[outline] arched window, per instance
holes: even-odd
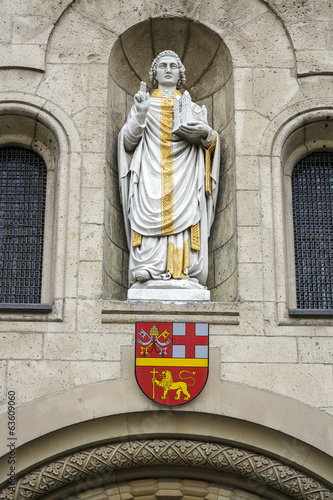
[[[327,152],[316,152],[307,156],[297,163],[292,172],[292,195],[296,284],[297,309],[333,309],[332,287],[333,283],[333,153]]]
[[[0,280],[1,288],[0,303],[21,304],[36,304],[41,303],[43,252],[47,169],[44,160],[37,154],[30,150],[18,147],[2,147],[0,151]]]

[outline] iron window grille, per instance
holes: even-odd
[[[0,149],[0,278],[1,288],[0,303],[19,304],[39,304],[41,301],[43,250],[47,170],[44,160],[37,154],[30,150],[18,147],[5,147]]]
[[[332,293],[333,273],[333,153],[325,152],[317,152],[309,155],[302,159],[293,169],[292,178],[293,222],[294,232],[296,289],[297,309],[322,310],[333,309]]]

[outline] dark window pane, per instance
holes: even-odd
[[[293,214],[295,249],[297,308],[304,309],[333,309],[332,292],[333,274],[333,226],[333,153],[325,153],[319,152],[308,155],[295,166],[292,177]]]
[[[41,286],[45,206],[47,169],[44,161],[34,152],[26,149],[15,147],[0,148],[0,276],[1,290],[0,303],[23,303],[30,304],[41,302]]]

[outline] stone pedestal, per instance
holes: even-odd
[[[198,283],[197,280],[190,279],[182,280],[176,280],[172,279],[170,280],[150,280],[144,283],[135,283],[128,291],[128,300],[140,300],[173,301],[210,301],[210,291]]]

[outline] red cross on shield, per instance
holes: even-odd
[[[136,327],[135,352],[135,370],[137,382],[146,396],[157,403],[171,406],[183,404],[193,400],[202,391],[208,378],[209,344],[209,323],[192,323],[176,322],[170,323],[154,322],[137,322]]]

